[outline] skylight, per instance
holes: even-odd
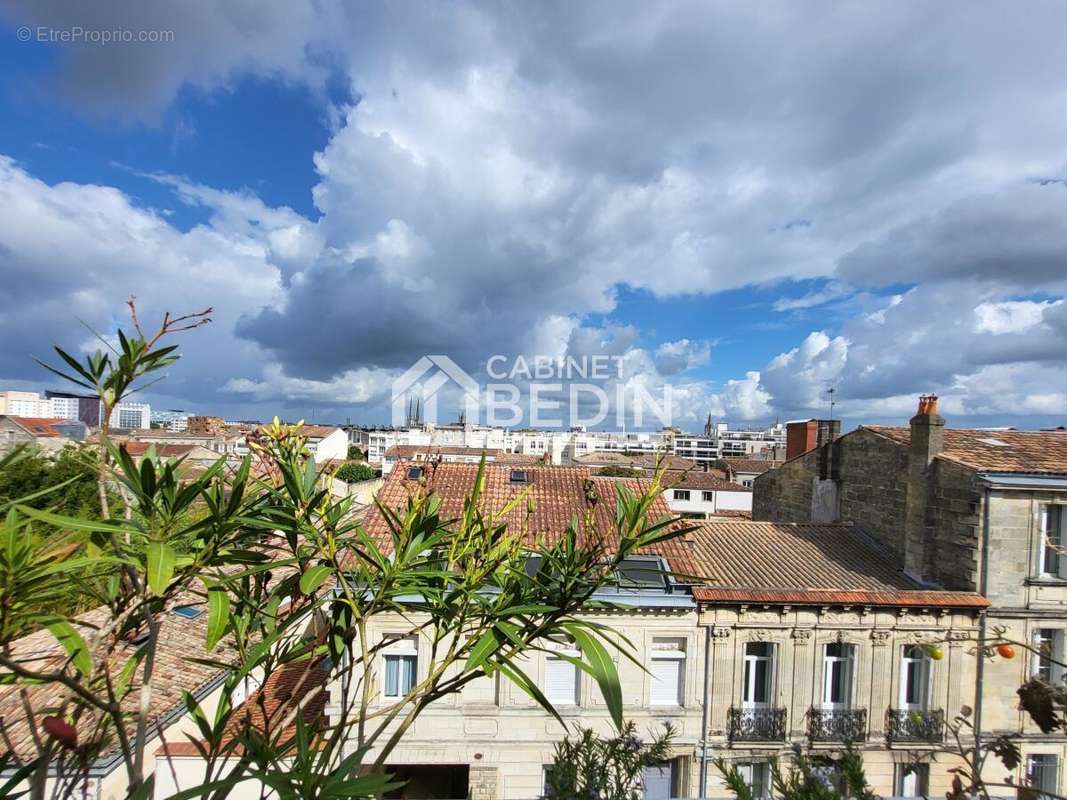
[[[174,608],[173,613],[178,616],[191,620],[196,619],[203,615],[204,611],[198,607],[190,605],[182,605]]]
[[[419,480],[422,476],[424,470],[420,467],[410,467],[407,471],[407,479],[412,480]]]
[[[666,581],[666,572],[665,565],[659,557],[631,557],[624,559],[617,569],[619,585],[623,587],[634,588],[664,588]]]
[[[998,447],[1007,447],[1010,445],[1008,443],[996,438],[979,438],[978,441],[991,446]]]
[[[511,470],[510,475],[510,482],[514,484],[525,484],[529,483],[529,475],[527,470]]]

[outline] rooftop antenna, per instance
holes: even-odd
[[[837,391],[835,386],[832,384],[827,388],[827,393],[829,400],[829,420],[833,422],[833,414],[835,403],[834,397]]]

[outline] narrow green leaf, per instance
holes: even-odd
[[[621,685],[615,663],[606,649],[596,636],[576,625],[571,624],[564,626],[572,636],[591,668],[590,672],[597,682],[616,727],[621,730],[623,726],[623,709]]]
[[[471,671],[480,667],[485,661],[499,646],[499,639],[494,629],[489,629],[483,634],[471,649],[465,665],[465,671]]]
[[[328,566],[322,565],[317,565],[312,567],[302,575],[299,584],[300,591],[305,595],[309,595],[319,588],[330,574],[331,570]]]
[[[52,633],[70,657],[72,665],[84,676],[89,676],[92,671],[92,664],[91,655],[81,636],[70,623],[63,620],[55,620],[47,625],[48,630]]]
[[[211,588],[208,593],[208,623],[206,643],[207,650],[213,650],[225,633],[228,621],[230,605],[229,595],[224,588]]]
[[[161,542],[149,542],[147,549],[147,581],[150,588],[156,595],[161,595],[165,592],[174,572],[176,554],[170,546]]]

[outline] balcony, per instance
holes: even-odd
[[[730,742],[771,742],[784,741],[786,737],[786,709],[771,707],[743,708],[731,707],[728,713],[728,728]]]
[[[811,742],[860,742],[866,740],[867,730],[867,709],[825,709],[811,708],[808,713],[808,734]]]
[[[945,722],[944,711],[940,709],[930,710],[913,710],[891,709],[887,712],[886,725],[886,739],[891,743],[934,743],[943,741]]]

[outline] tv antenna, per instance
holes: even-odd
[[[833,417],[835,402],[835,395],[837,391],[836,387],[832,384],[830,384],[827,389],[827,393],[829,401],[829,420],[832,421],[834,417]]]

